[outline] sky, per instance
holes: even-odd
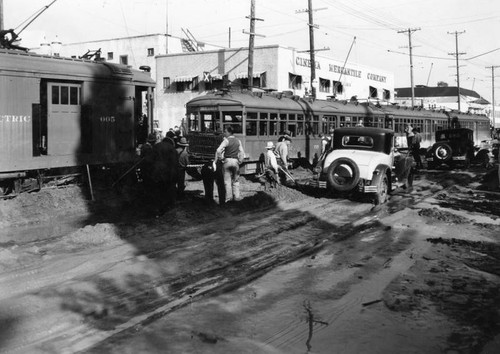
[[[457,86],[456,54],[458,41],[460,87],[473,90],[491,102],[492,92],[492,66],[499,66],[495,71],[495,101],[500,105],[500,0],[312,0],[314,24],[320,27],[314,30],[315,48],[327,50],[318,51],[316,55],[356,64],[370,66],[394,73],[396,87],[410,87],[411,83],[408,29],[411,33],[414,85],[436,86],[440,80],[451,86]],[[199,41],[215,46],[236,48],[248,46],[249,36],[242,31],[249,31],[251,0],[57,0],[21,33],[22,45],[37,48],[44,38],[50,42],[57,39],[65,43],[72,43],[167,32],[173,36],[184,37],[183,29],[188,30]],[[300,11],[308,8],[308,0],[255,0],[256,18],[256,29],[255,46],[278,44],[304,51],[309,49],[308,13]],[[50,4],[54,0],[4,0],[4,28],[22,29],[26,20]]]

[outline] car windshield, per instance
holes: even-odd
[[[373,138],[369,136],[361,136],[347,135],[342,138],[342,145],[346,147],[362,147],[366,148],[369,147],[373,147],[373,142],[374,144]]]

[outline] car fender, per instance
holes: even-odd
[[[374,169],[373,173],[373,177],[372,180],[371,185],[377,185],[382,177],[385,175],[389,176],[388,177],[389,185],[390,188],[392,184],[392,180],[391,173],[387,172],[390,171],[390,167],[384,164],[380,164]]]

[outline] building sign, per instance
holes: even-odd
[[[310,59],[300,58],[302,57],[297,57],[296,60],[296,65],[307,67],[311,67],[311,61]],[[321,69],[320,64],[318,61],[315,61],[315,68],[320,70]]]
[[[360,78],[361,76],[361,72],[362,71],[353,69],[337,66],[339,65],[334,65],[330,64],[329,67],[329,71],[331,72],[340,73],[344,75],[352,76]]]
[[[385,76],[375,75],[377,74],[368,73],[367,75],[367,79],[375,81],[383,82],[385,83],[387,79]]]
[[[363,76],[363,72],[360,70],[341,66],[333,64],[329,64],[327,69],[331,72],[353,77],[360,78]],[[371,73],[366,73],[366,79],[379,82],[386,83],[388,77],[380,75]],[[311,67],[311,60],[306,58],[298,57],[296,59],[296,65],[306,67]],[[319,61],[315,61],[315,68],[321,71],[321,65]]]

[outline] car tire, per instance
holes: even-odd
[[[452,156],[452,148],[446,143],[439,143],[434,147],[433,154],[434,158],[443,163],[445,163],[451,160]]]
[[[377,187],[377,191],[375,195],[375,204],[378,205],[385,203],[387,201],[389,190],[389,182],[388,178],[386,174],[384,174],[384,175],[378,182]]]
[[[332,162],[327,171],[327,177],[328,185],[334,190],[341,192],[346,192],[351,190],[355,188],[359,180],[360,176],[360,172],[358,167],[356,163],[351,159],[346,157],[342,157],[337,159]]]

